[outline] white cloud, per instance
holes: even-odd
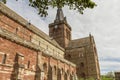
[[[38,13],[37,10],[29,6],[28,0],[17,0],[19,1],[13,0],[11,0],[7,2],[7,6],[23,17],[27,20],[29,21],[37,27],[43,31],[47,33],[49,31],[45,29],[48,27],[48,23],[47,25],[46,22],[40,18],[40,16],[36,13]]]
[[[100,64],[102,73],[106,74],[104,73],[111,71],[113,72],[116,71],[120,71],[120,62],[110,61],[101,61]]]
[[[73,35],[72,35],[74,39],[76,38],[87,37],[90,32],[94,35],[98,51],[100,62],[101,71],[102,73],[115,70],[120,70],[120,63],[117,61],[120,57],[120,44],[119,46],[120,38],[119,36],[120,32],[120,4],[119,6],[120,0],[95,0],[98,6],[95,8],[91,10],[89,9],[85,10],[84,16],[75,11],[69,10],[66,6],[63,10],[66,17],[67,16],[68,23],[71,25],[72,29],[72,31]],[[47,34],[48,32],[48,24],[54,21],[54,20],[56,13],[56,9],[53,9],[51,8],[48,10],[49,14],[50,15],[45,18],[41,18],[41,17],[37,15],[37,11],[34,9],[28,6],[28,0],[18,0],[18,2],[15,2],[15,0],[8,0],[8,1],[7,5],[18,13],[22,16],[28,20],[32,20],[30,21],[36,26],[40,28],[41,30],[46,32]],[[113,62],[108,60],[107,58],[113,59],[112,58],[116,60],[116,63],[114,60]]]

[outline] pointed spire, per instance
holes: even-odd
[[[57,11],[55,22],[62,21],[64,20],[64,15],[62,9],[63,8],[58,8]]]

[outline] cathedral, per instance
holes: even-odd
[[[72,28],[68,23],[65,17],[61,8],[58,8],[55,20],[51,23],[49,25],[49,35],[46,34],[13,11],[0,2],[0,80],[78,80],[82,78],[85,80],[85,79],[92,78],[95,80],[100,80],[100,73],[99,62],[95,43],[94,38],[90,33],[88,37],[73,40],[71,37],[72,33],[71,34]]]

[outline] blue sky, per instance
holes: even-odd
[[[93,0],[97,3],[97,7],[96,7],[93,9],[88,9],[84,11],[84,15],[79,14],[77,11],[69,10],[67,7],[63,8],[64,14],[67,18],[68,23],[71,25],[72,29],[72,37],[73,39],[85,37],[89,35],[90,32],[93,36],[94,36],[97,48],[99,59],[101,73],[104,74],[110,71],[119,71],[120,69],[120,4],[119,6],[120,0]],[[56,13],[56,9],[54,9],[50,8],[48,11],[49,15],[45,18],[41,18],[38,14],[37,16],[37,10],[29,6],[28,5],[28,0],[18,0],[18,2],[17,2],[14,0],[8,0],[7,5],[10,8],[23,17],[27,20],[29,21],[30,19],[30,22],[43,31],[47,34],[48,34],[48,24],[54,21]]]

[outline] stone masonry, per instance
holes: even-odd
[[[115,80],[120,80],[120,71],[118,71],[114,73],[115,75]]]

